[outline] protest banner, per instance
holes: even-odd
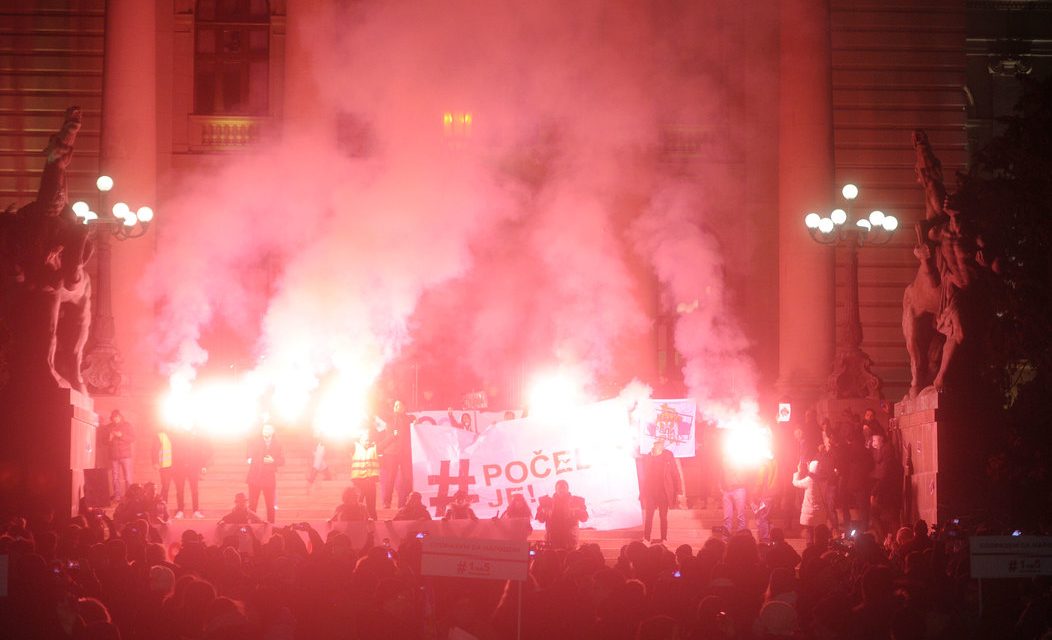
[[[522,411],[510,410],[504,410],[484,411],[468,409],[461,410],[433,411],[418,411],[411,414],[418,424],[425,425],[431,425],[452,426],[477,432],[482,432],[502,421],[510,419],[517,419]]]
[[[585,498],[590,517],[582,526],[603,530],[640,526],[641,520],[635,459],[636,440],[624,402],[609,400],[567,410],[559,415],[536,416],[498,422],[479,433],[437,424],[417,423],[412,428],[412,446],[414,489],[422,494],[424,503],[436,517],[441,517],[457,490],[465,491],[478,518],[490,518],[506,510],[511,494],[521,493],[535,513],[540,497],[553,493],[556,480],[567,480],[572,493]]]
[[[641,453],[649,452],[657,439],[664,440],[666,450],[671,451],[676,458],[689,458],[695,456],[695,432],[696,404],[692,399],[650,399],[640,402],[633,414],[633,419],[637,421],[639,430],[639,448]]]

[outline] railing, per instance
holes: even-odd
[[[234,151],[243,150],[268,138],[274,127],[273,119],[269,117],[235,116],[210,116],[190,115],[190,148],[195,151]]]

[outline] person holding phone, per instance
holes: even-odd
[[[267,522],[274,524],[276,517],[276,475],[278,467],[284,465],[285,459],[283,448],[280,442],[275,435],[275,428],[270,423],[265,423],[262,427],[259,435],[250,442],[248,460],[249,468],[247,481],[249,489],[249,498],[252,512],[257,510],[260,494],[263,495],[267,511]]]
[[[263,520],[248,508],[248,499],[245,493],[240,492],[235,495],[233,510],[225,515],[218,521],[217,525],[237,525],[262,524]]]

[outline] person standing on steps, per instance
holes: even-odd
[[[659,438],[654,441],[651,451],[643,457],[641,492],[641,500],[644,511],[644,538],[648,543],[651,539],[654,512],[658,511],[660,526],[660,538],[657,542],[664,542],[668,537],[668,508],[676,504],[677,497],[682,489],[673,454],[665,448],[665,441]]]
[[[248,479],[250,507],[253,512],[257,510],[260,494],[263,495],[267,511],[267,522],[274,524],[276,517],[276,478],[277,468],[284,465],[285,460],[283,448],[279,440],[275,436],[275,430],[272,424],[264,424],[258,437],[253,438],[250,444],[248,462],[249,466]]]
[[[204,518],[199,506],[199,479],[211,463],[211,446],[208,440],[200,436],[196,431],[175,429],[170,434],[172,445],[172,457],[173,475],[176,487],[177,508],[174,518],[183,519],[185,511],[184,492],[185,486],[189,484],[194,518]]]

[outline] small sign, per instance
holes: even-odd
[[[971,577],[976,578],[1014,578],[1052,575],[1052,537],[1046,536],[974,536],[969,539],[971,559]]]
[[[526,580],[528,571],[529,545],[528,540],[495,540],[428,536],[423,539],[421,575],[471,578],[493,580]]]
[[[781,423],[785,423],[790,422],[791,416],[791,403],[779,403],[778,406],[777,418],[777,422]]]

